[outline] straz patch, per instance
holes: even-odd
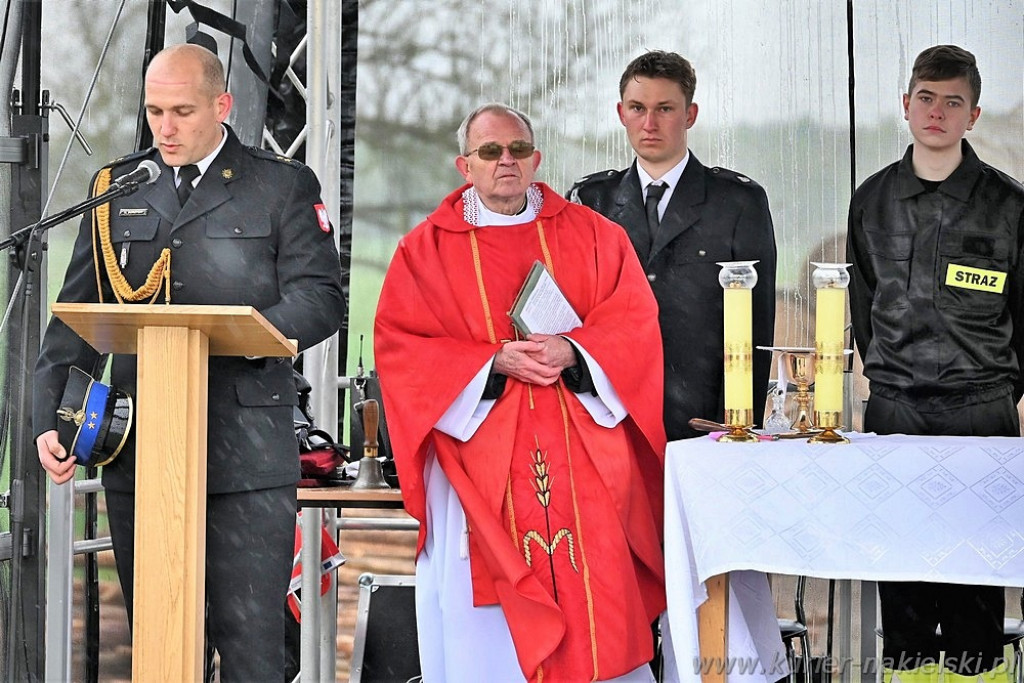
[[[331,226],[328,212],[324,204],[315,204],[314,208],[320,228],[324,233],[330,233]]]
[[[964,266],[951,263],[948,264],[945,282],[947,286],[1001,294],[1004,290],[1006,279],[1006,273],[995,271]]]

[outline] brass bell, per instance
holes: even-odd
[[[374,399],[366,399],[356,404],[356,408],[362,413],[364,436],[364,449],[363,456],[360,460],[357,477],[351,486],[351,490],[391,489],[384,477],[381,459],[377,457],[378,449],[377,439],[379,420],[379,403]]]

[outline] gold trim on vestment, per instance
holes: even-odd
[[[545,265],[553,277],[555,276],[554,268],[549,248],[548,247],[542,221],[537,219],[536,224],[542,253],[544,257]]]
[[[594,674],[593,680],[597,680],[599,676],[594,600],[590,580],[590,568],[586,557],[578,498],[573,470],[570,446],[569,417],[561,379],[554,386],[562,415],[567,460],[573,509],[583,572],[583,583],[586,597]],[[492,344],[497,341],[483,277],[479,247],[474,228],[469,234],[476,277],[489,338]],[[510,523],[510,531],[516,548],[522,555],[523,549],[519,544],[512,493],[510,472],[506,487],[506,499]],[[546,268],[554,275],[554,268],[542,221],[538,220],[535,223]],[[542,681],[544,676],[542,664],[536,671],[538,681]],[[531,391],[531,408],[533,404]],[[528,390],[533,387],[527,385]]]
[[[515,547],[518,552],[522,553],[522,548],[519,543],[519,536],[517,528],[515,513],[512,495],[511,482],[511,476],[509,476],[506,485],[506,503],[509,511],[510,533]]]
[[[547,461],[547,452],[540,449],[539,441],[535,435],[536,448],[530,452],[532,462],[529,467],[534,476],[533,485],[538,503],[544,508],[547,538],[543,533],[535,529],[528,530],[523,537],[523,553],[528,566],[532,567],[532,552],[530,541],[534,542],[547,554],[551,573],[554,599],[558,602],[557,580],[553,564],[555,552],[562,540],[566,541],[568,557],[571,565],[575,572],[580,573],[576,562],[573,533],[569,528],[563,527],[551,535],[550,505],[551,501],[551,486],[553,479]]]
[[[598,656],[596,630],[596,619],[594,609],[594,600],[590,580],[591,574],[586,552],[573,466],[570,444],[569,417],[562,384],[558,382],[555,386],[562,414],[566,453],[572,498],[572,502],[578,536],[578,542],[583,570],[583,580],[587,603],[594,673],[594,680],[599,680]]]
[[[489,341],[493,344],[498,342],[494,327],[492,315],[487,297],[483,278],[479,247],[475,229],[469,232],[474,266],[478,287],[483,308]]]

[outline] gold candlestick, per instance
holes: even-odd
[[[724,362],[725,423],[730,430],[717,440],[726,442],[755,442],[758,438],[750,431],[754,423],[753,414],[752,370],[752,300],[751,291],[757,282],[756,261],[718,262],[722,269],[719,275],[719,282],[723,288]]]
[[[811,263],[816,267],[812,274],[812,280],[816,290],[816,359],[814,413],[816,426],[824,431],[808,440],[813,443],[849,443],[848,439],[836,432],[842,425],[845,306],[845,291],[851,279],[847,269],[851,264],[839,263]]]

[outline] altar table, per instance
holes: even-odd
[[[896,435],[851,434],[851,445],[827,445],[791,440],[745,444],[718,443],[706,436],[669,443],[666,460],[665,554],[671,653],[678,680],[700,681],[693,664],[698,651],[696,608],[708,598],[704,582],[727,572],[733,580],[752,581],[750,571],[874,581],[928,581],[1005,586],[1024,586],[1024,439],[997,437],[931,437]],[[739,596],[742,609],[730,606],[729,636],[746,632],[736,620],[762,625],[775,619],[773,603],[755,588],[753,598]],[[730,659],[758,656],[746,641],[729,648]]]

